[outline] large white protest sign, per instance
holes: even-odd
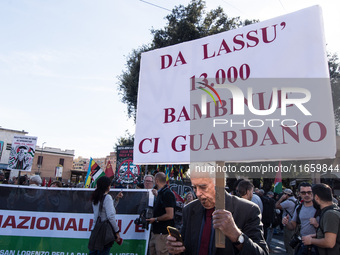
[[[188,42],[148,52],[142,54],[139,87],[134,155],[134,164],[183,163],[201,161],[225,161],[234,162],[276,160],[333,158],[335,154],[335,132],[332,102],[321,11],[320,7],[315,6],[300,11],[248,26]]]

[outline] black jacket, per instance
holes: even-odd
[[[231,212],[235,222],[238,227],[245,235],[245,241],[241,251],[238,250],[226,236],[225,241],[225,249],[217,248],[213,244],[213,250],[212,254],[226,254],[230,255],[234,254],[257,255],[264,255],[269,254],[268,248],[263,236],[263,226],[261,220],[261,213],[259,207],[255,204],[247,200],[226,194],[225,201],[225,209]],[[204,209],[199,200],[195,200],[183,209],[183,225],[181,233],[184,240],[184,245],[186,249],[185,254],[195,255],[198,254],[199,244],[199,234],[201,230],[202,220],[204,212]],[[213,241],[215,244],[215,239]]]

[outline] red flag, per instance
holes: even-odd
[[[45,188],[46,184],[46,181],[44,176],[42,183],[42,187],[43,185]]]
[[[108,162],[105,169],[105,175],[108,177],[110,177],[114,175],[113,169],[111,164],[109,160]]]
[[[171,191],[174,193],[176,200],[177,201],[184,203],[184,199],[177,193],[175,191]]]
[[[50,178],[47,186],[50,187],[51,185],[51,181],[52,183],[51,176]]]

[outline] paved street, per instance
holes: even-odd
[[[271,250],[270,254],[281,255],[286,255],[285,249],[284,246],[283,238],[283,234],[278,235],[274,234],[272,240],[271,244],[270,245],[270,250]]]

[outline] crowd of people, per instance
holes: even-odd
[[[188,254],[268,254],[274,232],[279,234],[283,232],[286,254],[308,255],[321,254],[340,254],[340,216],[339,201],[333,196],[331,188],[325,184],[318,184],[312,185],[307,182],[300,183],[295,194],[290,188],[284,189],[280,194],[256,188],[249,180],[237,180],[235,187],[230,193],[226,192],[225,210],[215,210],[215,186],[213,178],[203,178],[199,176],[191,175],[191,180],[197,199],[183,207],[183,215],[181,232],[183,240],[179,242],[173,237],[167,236],[167,250],[163,253],[151,253],[155,254],[177,254],[181,253]],[[221,249],[214,246],[214,234],[216,229],[220,229],[225,236],[225,248]]]
[[[34,175],[29,177],[26,175],[22,175],[18,177],[12,177],[12,178],[8,180],[6,179],[4,174],[3,171],[0,171],[0,184],[7,184],[18,185],[37,186],[43,186],[43,181],[39,175]],[[61,181],[57,180],[53,180],[50,184],[50,187],[63,187],[65,186]]]
[[[296,197],[292,190],[287,188],[280,195],[270,191],[266,192],[257,188],[248,180],[238,180],[233,191],[225,193],[225,210],[215,210],[216,202],[215,179],[208,176],[190,174],[191,181],[194,192],[187,192],[183,206],[183,215],[179,229],[181,234],[180,238],[176,235],[168,235],[167,226],[175,226],[175,217],[176,197],[166,182],[166,177],[164,173],[158,173],[154,176],[146,175],[144,179],[144,188],[153,190],[155,197],[153,211],[153,216],[148,219],[151,226],[148,254],[197,254],[201,255],[214,254],[269,254],[271,241],[274,232],[283,232],[285,245],[287,254],[307,255],[340,254],[340,212],[338,208],[338,201],[334,199],[331,188],[325,184],[312,185],[303,181],[298,187]],[[215,248],[215,233],[217,229],[221,231],[225,237],[225,248]]]
[[[282,193],[278,194],[271,191],[266,192],[253,186],[251,182],[247,180],[239,180],[236,184],[234,194],[245,199],[252,201],[258,205],[261,211],[264,237],[270,250],[271,241],[274,232],[278,234],[283,232],[284,238],[284,244],[287,254],[292,255],[299,255],[336,254],[340,254],[340,223],[339,200],[332,194],[332,190],[327,184],[318,184],[312,185],[308,182],[301,182],[298,186],[296,194],[289,188],[284,189]],[[322,217],[323,209],[327,206],[332,209],[331,213],[333,217],[332,228],[329,228],[331,233],[327,233],[333,238],[331,243],[328,237],[324,238],[329,242],[321,242],[318,239],[325,236],[324,231],[320,231],[320,226],[326,218]],[[325,206],[321,205],[325,202]]]
[[[145,175],[142,188],[151,190],[155,197],[151,215],[147,220],[151,227],[148,254],[197,254],[201,255],[216,254],[269,254],[273,234],[283,234],[286,253],[290,255],[325,255],[340,254],[340,215],[339,202],[333,195],[332,190],[327,184],[318,184],[312,185],[307,182],[300,183],[295,193],[289,188],[284,189],[282,193],[278,194],[271,191],[265,191],[254,186],[251,181],[239,179],[233,188],[225,192],[225,210],[215,209],[216,202],[215,179],[208,175],[196,174],[192,172],[190,176],[193,192],[187,192],[181,208],[181,219],[176,218],[176,210],[178,206],[175,195],[167,184],[166,177],[162,171],[154,175]],[[108,177],[101,177],[97,183],[97,187],[92,196],[94,216],[94,222],[99,214],[99,207],[102,202],[105,210],[100,213],[103,219],[109,218],[117,234],[117,240],[120,240],[118,228],[115,222],[116,213],[115,208],[124,192],[120,192],[114,200],[108,193],[111,182]],[[215,235],[217,229],[224,235],[224,248],[215,248]],[[39,175],[29,178],[29,186],[41,186],[42,181]],[[180,231],[182,237],[168,235],[168,226],[177,227]],[[101,251],[91,251],[91,254],[100,255],[108,255],[111,246]],[[18,184],[27,185],[28,180],[22,176],[16,180]],[[55,187],[62,187],[61,182],[55,181],[51,184]]]

